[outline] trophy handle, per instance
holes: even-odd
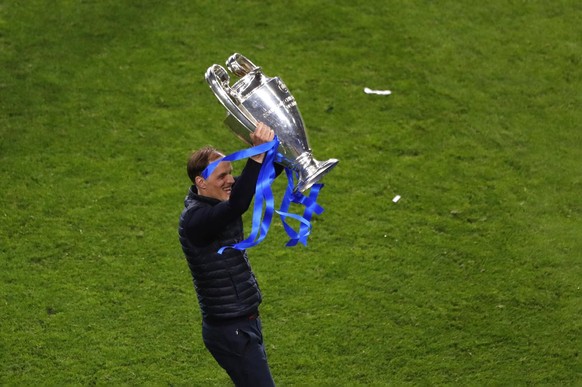
[[[226,71],[220,66],[216,64],[207,69],[205,77],[215,95],[222,104],[227,110],[231,114],[250,132],[253,132],[257,124],[257,122],[253,116],[241,105],[237,104],[231,96],[229,84],[229,77]]]
[[[243,77],[248,74],[254,71],[262,69],[258,66],[257,66],[244,56],[239,53],[234,53],[236,54],[231,55],[226,62],[227,67],[231,72],[239,77]]]

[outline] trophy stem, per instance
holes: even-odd
[[[336,159],[330,159],[324,162],[319,162],[312,157],[311,152],[305,152],[295,160],[296,167],[299,171],[299,180],[296,187],[294,189],[295,192],[304,192],[324,177],[332,168],[336,166],[339,161]]]

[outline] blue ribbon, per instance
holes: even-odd
[[[307,236],[310,234],[312,226],[310,221],[314,212],[319,215],[325,210],[316,202],[318,195],[324,184],[314,184],[311,189],[309,197],[294,191],[294,173],[287,167],[285,171],[288,179],[288,183],[284,198],[281,203],[280,210],[276,212],[280,215],[283,226],[290,238],[286,246],[294,246],[299,242],[306,246],[307,244]],[[304,214],[301,216],[287,212],[291,203],[301,204],[305,206]],[[299,232],[290,227],[284,219],[288,217],[295,219],[301,222]]]
[[[275,178],[274,162],[282,157],[277,152],[279,142],[276,136],[273,141],[250,148],[238,151],[213,162],[202,172],[202,177],[207,180],[219,163],[225,161],[235,161],[264,153],[265,155],[256,184],[251,233],[246,239],[233,245],[221,247],[218,251],[220,255],[226,248],[232,248],[240,250],[244,250],[255,246],[264,240],[269,230],[275,212],[279,215],[285,230],[290,238],[286,246],[294,246],[299,242],[306,246],[307,238],[311,231],[311,220],[313,213],[322,214],[323,208],[315,201],[324,184],[314,184],[311,189],[309,197],[293,190],[294,182],[294,175],[292,169],[284,168],[289,182],[279,210],[274,210],[274,199],[271,186]],[[291,202],[305,206],[304,214],[301,216],[288,212]],[[299,230],[295,231],[284,219],[291,218],[300,222]]]
[[[272,221],[274,210],[274,198],[272,193],[271,186],[275,178],[274,161],[278,145],[278,140],[266,153],[258,177],[255,190],[255,198],[252,222],[252,229],[248,238],[234,245],[221,247],[218,252],[221,254],[227,248],[234,248],[240,250],[244,250],[255,246],[264,240],[269,230]],[[263,207],[265,208],[263,215]]]
[[[280,144],[276,136],[272,141],[256,146],[235,152],[220,159],[216,160],[208,165],[201,175],[205,180],[209,177],[220,162],[227,161],[236,161],[244,158],[248,158],[259,154],[264,153],[274,148],[276,150]]]

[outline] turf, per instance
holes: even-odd
[[[326,211],[315,219],[308,247],[285,248],[284,229],[276,223],[264,243],[248,252],[265,297],[261,311],[269,360],[277,385],[576,385],[582,383],[582,289],[582,200],[582,69],[582,5],[577,1],[334,1],[172,1],[6,0],[0,6],[0,383],[6,385],[85,385],[90,384],[229,385],[229,380],[203,347],[200,335],[200,316],[189,274],[177,240],[177,221],[188,186],[184,163],[191,150],[211,143],[230,153],[244,146],[222,124],[224,112],[204,81],[205,69],[240,51],[271,76],[281,76],[297,100],[317,159],[340,158],[341,162],[326,178],[320,201]],[[392,90],[391,96],[366,95],[363,87]],[[275,192],[281,197],[284,182],[275,182]]]

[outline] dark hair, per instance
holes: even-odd
[[[187,166],[187,172],[190,179],[194,184],[196,176],[201,176],[202,171],[213,161],[224,156],[218,150],[211,146],[206,146],[192,153],[188,161]]]

